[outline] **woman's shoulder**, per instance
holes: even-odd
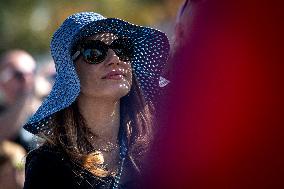
[[[26,160],[25,173],[26,177],[25,184],[25,189],[30,189],[39,187],[40,188],[59,188],[59,185],[66,185],[71,187],[72,183],[70,180],[72,180],[72,169],[67,157],[59,148],[50,146],[42,146],[28,153]]]
[[[35,166],[46,167],[50,167],[59,166],[56,164],[64,165],[69,161],[65,161],[68,159],[64,152],[58,148],[59,147],[53,146],[44,145],[42,146],[37,148],[29,152],[26,158],[26,169],[27,171],[29,167],[32,167],[29,165]]]
[[[39,160],[47,158],[51,160],[58,160],[64,157],[64,154],[62,150],[60,150],[60,148],[56,146],[47,145],[43,145],[29,152],[26,159],[26,162],[28,162],[32,161],[36,159]]]
[[[44,145],[40,147],[29,152],[26,158],[26,174],[31,170],[42,170],[54,172],[55,171],[64,171],[66,172],[71,171],[70,166],[70,162],[68,159],[68,157],[59,147],[47,145]]]

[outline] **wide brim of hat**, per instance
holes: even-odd
[[[130,38],[134,45],[134,56],[132,61],[132,68],[139,85],[147,103],[150,102],[154,104],[160,94],[159,79],[167,61],[170,47],[167,36],[162,32],[152,28],[140,26],[115,18],[107,18],[105,19],[97,20],[87,24],[77,30],[73,35],[67,48],[64,47],[65,51],[60,48],[52,49],[52,53],[55,63],[61,65],[57,65],[57,76],[54,85],[50,94],[43,102],[41,106],[28,122],[24,126],[25,129],[34,134],[48,130],[48,125],[51,123],[52,117],[55,113],[71,105],[76,99],[80,92],[80,83],[72,61],[72,49],[77,43],[87,37],[100,33],[112,33],[118,36]],[[56,57],[60,52],[62,57]],[[67,31],[60,31],[62,33]],[[55,38],[54,43],[57,42]]]

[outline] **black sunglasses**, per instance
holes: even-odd
[[[77,59],[80,55],[82,55],[85,61],[90,64],[98,64],[104,61],[107,56],[108,49],[112,49],[119,58],[120,60],[125,62],[130,61],[133,57],[133,53],[134,49],[133,48],[133,44],[129,39],[125,38],[119,38],[115,40],[109,45],[108,45],[103,42],[99,40],[87,40],[80,43],[79,42],[77,53],[76,51],[72,57],[73,61]]]

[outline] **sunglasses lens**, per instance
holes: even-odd
[[[130,61],[131,59],[131,53],[127,50],[129,49],[120,48],[116,48],[118,49],[113,49],[121,61]]]
[[[86,61],[91,64],[97,64],[103,62],[107,54],[107,48],[103,42],[99,41],[95,40],[97,41],[86,41],[85,44],[82,45],[82,49],[81,52],[85,60]]]
[[[122,38],[120,38],[115,40],[110,44],[112,45],[107,45],[103,42],[98,40],[93,40],[85,41],[81,46],[81,52],[86,62],[92,64],[96,64],[100,63],[104,61],[107,55],[108,49],[110,48],[114,51],[121,61],[130,61],[133,57],[133,45],[130,41],[130,40]]]
[[[130,61],[132,59],[133,55],[133,47],[132,43],[128,40],[124,39],[118,39],[114,41],[113,42],[111,46],[111,47],[115,52],[121,61]]]
[[[82,53],[82,54],[84,58],[88,63],[97,64],[101,62],[105,59],[105,54],[102,49],[96,49],[92,48],[94,49],[84,49]]]

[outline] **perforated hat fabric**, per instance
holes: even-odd
[[[73,45],[84,38],[100,33],[112,33],[118,36],[130,38],[134,45],[134,56],[131,62],[133,71],[138,81],[139,86],[142,90],[144,96],[147,102],[152,102],[160,91],[159,84],[159,79],[161,72],[165,65],[169,54],[169,42],[167,36],[160,31],[147,27],[138,26],[116,18],[106,18],[99,14],[91,12],[83,12],[81,13],[77,13],[68,17],[54,34],[51,41],[51,54],[54,60],[57,74],[54,85],[50,93],[36,112],[24,126],[26,130],[34,134],[36,134],[42,131],[46,131],[53,114],[71,105],[76,99],[80,92],[80,82],[74,66],[71,53]]]

